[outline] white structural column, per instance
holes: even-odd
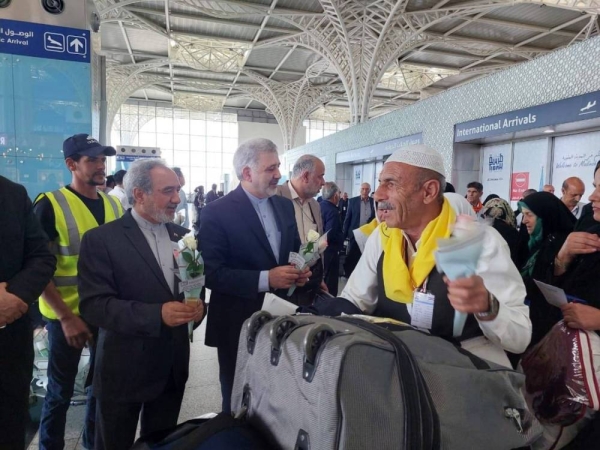
[[[293,148],[296,135],[304,119],[315,109],[338,96],[343,95],[343,90],[340,86],[330,85],[312,85],[310,74],[310,67],[307,75],[301,79],[291,83],[283,83],[272,80],[250,70],[243,70],[246,75],[258,82],[261,86],[246,86],[241,89],[245,95],[262,103],[266,106],[268,111],[274,115],[280,127],[285,145],[285,151]]]
[[[107,67],[107,135],[110,136],[110,131],[114,118],[122,104],[135,92],[148,86],[163,82],[165,81],[164,77],[157,75],[151,75],[144,72],[152,69],[168,65],[168,59],[161,59],[142,63],[126,65],[112,65]]]

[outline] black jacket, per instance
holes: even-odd
[[[360,217],[361,197],[357,196],[350,199],[345,219],[343,225],[343,233],[344,237],[353,241],[354,239],[353,230],[359,228],[360,224]],[[371,222],[375,217],[374,202],[373,198],[369,197],[370,213],[367,219],[366,223]]]
[[[206,288],[211,289],[211,293],[206,333],[206,345],[216,347],[223,345],[237,344],[243,322],[262,307],[264,293],[258,293],[260,272],[287,264],[290,252],[299,250],[300,242],[293,205],[290,200],[278,195],[271,196],[269,200],[274,212],[281,238],[279,255],[274,255],[259,217],[241,185],[217,202],[213,202],[203,208],[201,224],[198,237],[200,249],[205,262]],[[285,298],[287,290],[277,290],[276,295]]]
[[[32,204],[24,187],[0,176],[0,283],[8,283],[7,291],[15,295],[30,305],[38,298],[53,276],[56,265],[56,260],[49,250],[47,238],[32,210]],[[27,387],[30,381],[33,361],[33,337],[27,313],[19,319],[0,330],[0,386],[4,396],[11,392],[13,399],[0,398],[0,402],[5,401],[15,403],[18,393],[24,390],[23,401],[26,402]],[[4,429],[0,423],[0,430]]]
[[[165,302],[183,299],[183,294],[173,294],[154,255],[130,210],[121,218],[87,232],[82,239],[78,268],[78,283],[81,315],[91,324],[100,328],[98,338],[94,379],[94,395],[101,399],[117,399],[124,402],[145,402],[154,399],[163,392],[171,372],[177,387],[184,386],[188,376],[189,348],[187,324],[171,328],[162,323],[162,307]],[[172,242],[178,241],[189,230],[168,222],[167,227]],[[173,275],[177,292],[177,278]]]

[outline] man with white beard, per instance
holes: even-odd
[[[141,435],[176,426],[188,374],[189,357],[188,322],[198,322],[203,318],[204,306],[201,301],[195,306],[184,304],[175,275],[173,251],[178,242],[189,230],[172,223],[179,200],[180,183],[176,174],[160,160],[150,159],[134,162],[125,177],[125,190],[132,208],[120,219],[86,233],[82,240],[78,271],[81,315],[90,323],[99,327],[99,333],[94,381],[94,393],[98,401],[95,449],[117,450],[130,448],[134,443],[138,419],[141,419]]]

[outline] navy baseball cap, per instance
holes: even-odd
[[[107,156],[112,156],[116,155],[116,150],[110,146],[103,146],[94,138],[86,134],[77,134],[66,139],[63,143],[63,153],[65,159],[71,157],[76,154],[94,157],[103,154]]]

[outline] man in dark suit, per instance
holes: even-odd
[[[205,206],[199,233],[199,244],[205,263],[206,286],[211,292],[205,344],[212,347],[217,347],[220,370],[220,380],[223,399],[223,411],[230,412],[230,403],[240,331],[244,321],[261,308],[265,292],[272,292],[284,298],[287,291],[292,285],[303,286],[311,275],[308,269],[300,271],[288,263],[289,253],[298,251],[300,243],[292,202],[288,199],[275,195],[278,182],[281,177],[277,147],[270,140],[257,138],[243,143],[235,152],[233,163],[241,185],[217,202]]]
[[[343,227],[343,234],[346,239],[349,239],[348,252],[344,269],[346,277],[349,278],[360,258],[360,252],[356,251],[356,244],[353,231],[361,226],[370,222],[375,218],[374,201],[369,195],[371,188],[369,183],[362,183],[360,191],[360,195],[349,200],[348,210],[346,216]],[[353,256],[358,255],[358,258]]]
[[[215,184],[213,184],[210,191],[207,193],[206,198],[206,202],[204,203],[208,204],[218,199],[219,197],[217,193],[217,185]]]
[[[0,176],[0,259],[0,449],[20,450],[25,448],[25,426],[27,422],[29,386],[31,381],[33,366],[33,336],[27,314],[28,305],[37,299],[52,277],[56,266],[56,260],[49,250],[47,238],[32,210],[32,204],[24,187]]]
[[[197,307],[184,304],[174,272],[175,266],[173,251],[177,243],[189,230],[172,223],[179,200],[180,185],[176,174],[160,160],[151,159],[134,162],[125,177],[125,189],[133,207],[122,218],[88,232],[83,237],[78,268],[80,307],[83,318],[99,328],[99,332],[93,388],[98,402],[95,450],[112,450],[129,449],[134,442],[137,424],[141,412],[141,435],[176,425],[188,375],[189,351],[187,322],[201,320],[204,308],[201,301]]]
[[[337,296],[339,277],[339,254],[343,247],[344,238],[342,232],[342,226],[339,213],[337,206],[340,198],[340,192],[338,186],[332,182],[326,182],[322,190],[323,201],[320,205],[324,232],[328,233],[327,238],[328,245],[323,257],[324,261],[324,280],[331,295]]]

